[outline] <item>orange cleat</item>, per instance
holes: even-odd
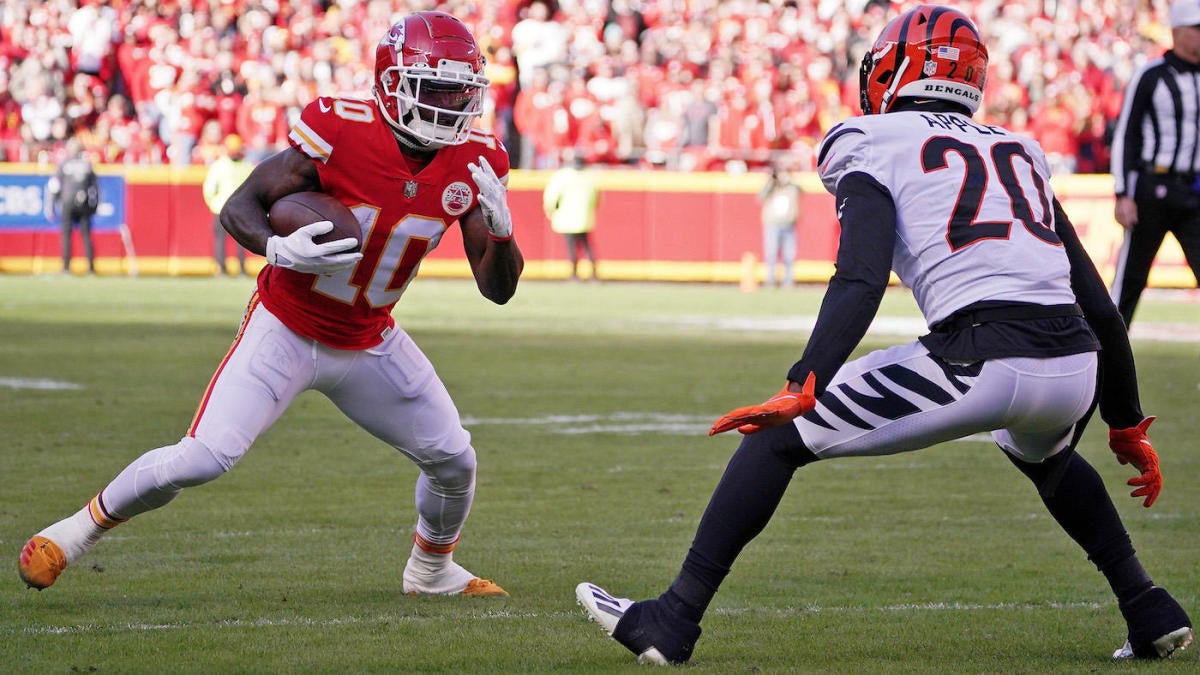
[[[67,560],[61,548],[51,540],[39,535],[30,539],[23,548],[19,558],[19,574],[21,578],[29,587],[39,590],[45,589],[53,584],[67,565]]]
[[[478,578],[472,578],[460,595],[482,597],[497,596],[508,597],[510,594],[497,584],[490,580]]]

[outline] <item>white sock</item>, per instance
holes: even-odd
[[[121,522],[109,518],[99,506],[99,495],[76,513],[42,530],[38,535],[47,538],[60,547],[69,563],[73,562],[93,547],[105,532]]]
[[[425,550],[415,542],[403,574],[403,588],[406,593],[452,594],[461,593],[475,576],[452,560],[452,552],[435,553]]]

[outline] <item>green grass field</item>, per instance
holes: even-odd
[[[142,451],[177,441],[231,339],[252,284],[249,280],[54,277],[0,277],[0,552],[10,560],[0,580],[0,672],[517,672],[633,670],[633,658],[586,620],[572,597],[575,584],[588,579],[635,598],[657,595],[673,577],[737,437],[705,437],[710,420],[732,407],[758,401],[776,391],[800,351],[822,288],[743,294],[731,286],[526,282],[505,308],[486,303],[466,281],[422,279],[414,283],[395,315],[434,361],[471,430],[480,460],[477,501],[455,559],[511,591],[507,599],[413,598],[402,595],[400,575],[411,543],[414,466],[348,422],[319,394],[304,394],[231,473],[115,530],[44,593],[25,589],[16,574],[16,556],[28,536],[76,509]],[[1030,484],[986,441],[970,439],[900,456],[832,461],[801,469],[771,526],[749,546],[715,601],[689,670],[723,672],[932,673],[1197,672],[1198,646],[1163,664],[1112,663],[1107,656],[1124,640],[1124,625],[1102,577],[1048,517]],[[1152,432],[1167,482],[1153,510],[1126,496],[1130,470],[1113,460],[1097,419],[1079,450],[1100,470],[1152,575],[1200,617],[1200,452],[1194,435],[1200,379],[1200,340],[1136,341],[1145,410],[1161,417]],[[892,291],[863,350],[909,340],[920,328],[910,296]],[[1186,336],[1200,333],[1200,303],[1149,298],[1138,320]]]

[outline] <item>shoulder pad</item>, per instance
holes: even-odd
[[[866,171],[870,154],[870,136],[867,130],[852,120],[837,125],[830,130],[820,145],[818,157],[818,172],[827,190],[832,194],[836,194],[838,183],[843,175],[855,170]]]

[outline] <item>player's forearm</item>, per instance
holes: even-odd
[[[246,250],[259,255],[265,255],[266,241],[274,233],[270,230],[266,209],[255,199],[248,195],[239,195],[235,193],[225,204],[219,213],[218,219],[222,227]]]
[[[860,279],[844,279],[835,275],[828,288],[814,327],[802,356],[789,370],[788,380],[802,383],[809,372],[815,374],[817,379],[817,393],[822,392],[865,335],[878,309],[886,284],[880,285]]]
[[[1140,405],[1135,363],[1126,327],[1091,259],[1082,245],[1065,211],[1056,198],[1054,203],[1056,232],[1061,239],[1071,265],[1071,287],[1086,319],[1099,340],[1102,348],[1099,355],[1102,373],[1099,406],[1101,417],[1110,427],[1123,428],[1135,426],[1144,418]]]
[[[816,373],[818,393],[823,390],[866,333],[876,313],[890,278],[892,250],[896,235],[895,207],[886,191],[871,177],[858,173],[848,175],[839,184],[836,197],[842,229],[836,263],[837,271],[831,280],[803,356],[789,371],[788,380],[802,383],[809,372]]]
[[[221,211],[219,218],[221,225],[238,243],[249,251],[261,255],[265,255],[267,239],[276,234],[271,230],[267,215],[269,207],[282,196],[303,191],[321,191],[321,184],[315,166],[303,153],[294,148],[288,148],[273,155],[255,167],[249,176],[232,194]]]
[[[493,240],[489,241],[475,273],[478,288],[483,296],[497,304],[504,304],[514,296],[524,264],[524,258],[514,238],[502,241]]]

